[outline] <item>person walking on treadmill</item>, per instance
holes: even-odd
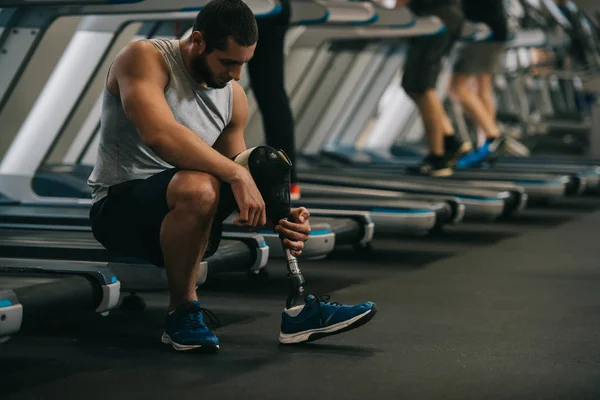
[[[458,163],[459,168],[475,166],[490,159],[502,149],[504,142],[499,126],[496,121],[496,106],[494,98],[493,79],[500,66],[500,59],[504,51],[505,44],[509,39],[509,25],[504,0],[462,0],[463,10],[466,18],[471,21],[484,23],[492,30],[491,38],[484,42],[467,44],[461,50],[459,59],[455,65],[452,83],[452,91],[466,112],[482,130],[485,136],[485,142],[476,149],[460,159]],[[472,87],[474,82],[476,90]]]
[[[169,286],[170,301],[162,341],[177,350],[217,350],[220,346],[219,339],[207,326],[196,293],[196,271],[200,261],[216,252],[220,241],[223,220],[238,208],[237,224],[255,228],[266,225],[269,211],[249,169],[237,162],[241,158],[251,159],[253,149],[247,149],[244,138],[248,109],[245,93],[238,83],[243,65],[253,57],[258,37],[255,17],[243,0],[215,0],[208,3],[196,17],[191,35],[180,40],[153,39],[132,42],[118,54],[108,73],[103,96],[100,143],[96,165],[88,181],[93,190],[93,204],[90,214],[93,234],[109,251],[127,256],[142,257],[154,264],[165,268]],[[368,302],[352,306],[327,301],[327,297],[307,295],[301,304],[283,309],[280,337],[281,343],[299,343],[350,330],[370,320],[376,311],[373,303]],[[304,208],[291,209],[289,217],[272,223],[293,256],[300,256],[310,231],[309,212]],[[275,182],[278,197],[289,197],[289,181]],[[282,158],[289,162],[280,151],[273,151],[264,159],[265,163]]]
[[[252,89],[259,109],[261,113],[266,142],[269,146],[283,150],[288,156],[292,164],[290,180],[290,194],[292,200],[299,200],[301,195],[296,169],[295,126],[289,99],[285,86],[285,56],[284,51],[285,37],[290,25],[291,13],[291,0],[280,0],[281,11],[276,14],[263,17],[257,19],[259,38],[254,56],[248,63],[248,72]]]
[[[437,81],[442,68],[442,60],[449,52],[461,33],[464,19],[458,0],[397,0],[397,7],[407,6],[418,16],[438,16],[445,25],[445,31],[436,35],[411,38],[404,68],[402,86],[406,92],[416,104],[419,110],[427,136],[429,153],[423,161],[417,168],[418,173],[438,177],[451,176],[452,168],[461,156],[469,151],[471,147],[469,143],[463,143],[455,132],[442,103],[436,91]]]

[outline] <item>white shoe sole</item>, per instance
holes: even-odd
[[[279,339],[280,343],[285,344],[292,344],[305,342],[309,340],[312,335],[319,334],[332,334],[345,329],[356,322],[360,320],[366,316],[374,310],[371,309],[349,320],[344,321],[327,327],[314,329],[292,334],[285,334],[280,332]]]
[[[453,175],[453,170],[450,168],[443,168],[445,169],[435,170],[430,172],[429,175],[433,177],[448,177]]]
[[[164,332],[163,333],[161,337],[161,341],[163,344],[172,345],[173,348],[178,351],[187,351],[191,350],[204,348],[209,347],[212,349],[214,348],[218,349],[221,347],[218,345],[214,346],[192,345],[186,345],[173,342],[169,335]]]

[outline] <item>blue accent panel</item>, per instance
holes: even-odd
[[[325,13],[321,18],[312,20],[301,20],[294,23],[294,25],[315,25],[327,22],[330,16],[330,13],[327,9]]]
[[[261,247],[267,247],[267,243],[268,242],[264,241],[261,243]]]
[[[179,10],[182,12],[192,12],[197,11],[197,12],[201,11],[204,7],[185,7]]]
[[[15,8],[3,8],[5,9],[0,9],[0,26],[7,26],[16,10]]]
[[[427,209],[397,209],[379,208],[375,208],[370,210],[370,212],[375,213],[401,214],[426,214],[432,212],[431,210]]]
[[[270,11],[264,14],[255,14],[255,18],[262,18],[277,15],[281,13],[282,9],[281,5],[278,4],[277,6]]]
[[[418,37],[427,37],[439,35],[446,32],[447,29],[445,25],[441,27],[437,31],[424,34],[420,34],[416,36]]]
[[[460,195],[456,195],[453,197],[456,197],[460,199],[471,200],[481,201],[488,202],[496,202],[500,200],[501,199],[494,198],[490,198],[474,196]]]
[[[4,300],[0,300],[0,307],[8,307],[12,305],[12,303],[11,301],[7,299],[2,299]]]
[[[310,232],[309,236],[313,236],[324,235],[330,234],[332,232],[329,230],[325,230],[326,229],[322,230],[315,230]]]
[[[562,182],[558,180],[551,181],[539,180],[520,180],[515,182],[517,183],[515,184],[530,185],[547,185],[562,184]]]
[[[116,283],[118,281],[116,276],[113,275],[110,282],[112,285],[112,283]]]
[[[590,171],[582,171],[582,175],[585,176],[596,176],[600,174],[598,172],[589,170]]]

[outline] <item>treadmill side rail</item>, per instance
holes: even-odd
[[[10,339],[11,336],[19,332],[22,324],[23,316],[23,308],[16,295],[12,290],[4,290],[0,292],[0,344]]]
[[[359,243],[360,245],[364,246],[368,244],[373,240],[375,228],[375,225],[369,212],[354,211],[348,210],[320,209],[318,208],[311,208],[310,212],[312,216],[331,217],[340,217],[349,218],[357,220],[363,228],[363,236]]]
[[[256,273],[266,266],[269,258],[270,250],[270,244],[266,241],[264,236],[254,233],[232,232],[222,231],[222,237],[227,239],[251,241],[255,248],[256,254],[256,258],[254,264],[248,269],[252,272]]]
[[[104,313],[108,311],[117,307],[120,298],[121,286],[121,282],[118,281],[113,283],[104,285],[101,286],[103,294],[101,302],[95,311],[99,313]]]

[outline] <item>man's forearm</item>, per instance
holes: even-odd
[[[189,129],[177,123],[173,123],[160,128],[165,131],[155,136],[159,139],[147,144],[161,159],[174,166],[181,169],[205,172],[217,177],[226,182],[230,183],[238,177],[239,165],[221,154],[210,146]]]

